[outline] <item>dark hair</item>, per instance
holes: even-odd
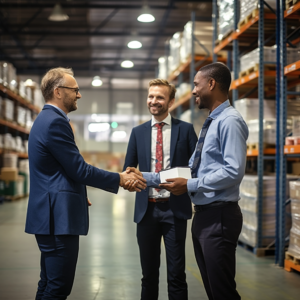
[[[225,64],[218,62],[214,63],[212,63],[200,68],[199,72],[201,71],[202,76],[206,77],[208,79],[212,78],[213,79],[219,84],[219,88],[221,92],[226,93],[228,93],[231,83],[231,73],[229,69]]]

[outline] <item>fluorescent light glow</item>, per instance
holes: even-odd
[[[110,124],[108,123],[90,123],[88,126],[89,133],[90,132],[102,132],[106,131],[110,129]]]
[[[121,63],[121,67],[126,68],[132,68],[134,66],[133,62],[129,60],[126,60]]]
[[[96,76],[93,78],[92,85],[93,86],[97,87],[102,86],[103,83],[99,76]]]
[[[112,135],[112,138],[115,139],[124,139],[126,136],[127,135],[125,131],[114,131]]]
[[[138,41],[132,41],[127,44],[128,48],[133,49],[138,49],[142,47],[142,43]]]
[[[146,13],[148,14],[142,14],[136,19],[140,22],[144,22],[146,23],[155,21],[155,19],[153,15]]]

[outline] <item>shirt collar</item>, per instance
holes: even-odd
[[[228,107],[230,106],[230,104],[229,99],[227,100],[221,104],[215,109],[213,110],[209,116],[210,118],[215,119]]]
[[[48,103],[49,104],[45,104],[45,106],[51,106],[58,110],[58,111],[62,113],[62,114],[68,121],[69,123],[70,120],[67,115],[63,110],[56,106]]]
[[[153,126],[157,123],[159,123],[163,122],[168,125],[171,125],[171,116],[169,113],[168,115],[165,119],[161,121],[157,121],[153,115],[152,114],[152,119],[151,126]]]

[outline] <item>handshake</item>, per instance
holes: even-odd
[[[146,181],[143,177],[142,173],[140,171],[133,167],[127,167],[126,171],[119,173],[120,177],[120,183],[119,185],[125,189],[131,192],[135,192],[133,191],[139,192],[143,189],[146,189],[147,186]]]

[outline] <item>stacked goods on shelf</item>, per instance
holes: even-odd
[[[176,89],[177,90],[175,95],[175,99],[177,100],[185,96],[190,93],[191,93],[192,89],[191,91],[191,84],[189,83],[184,83],[184,82],[180,84]]]
[[[258,15],[258,9],[259,9],[257,0],[240,0],[240,25],[244,20],[244,22],[248,22],[249,21],[248,18],[251,18],[257,15]],[[266,0],[265,2],[275,10],[276,10],[276,0]]]
[[[1,118],[6,120],[9,121],[14,121],[14,101],[12,100],[7,99],[0,96],[1,101],[0,104],[2,105],[1,112]]]
[[[0,61],[0,84],[1,84],[8,87],[12,90],[15,91],[17,87],[17,79],[16,70],[12,64],[4,61]]]
[[[180,57],[181,39],[182,32],[176,32],[170,40],[169,44],[170,48],[170,54],[168,64],[168,69],[169,74],[170,74],[178,68],[181,62]]]
[[[290,237],[289,244],[288,253],[297,258],[300,259],[300,181],[291,181],[290,184],[290,190],[291,206],[292,226],[290,232]]]
[[[204,45],[206,49],[210,52],[210,49],[212,49],[212,40],[211,42],[212,29],[204,22],[195,22],[194,25],[194,35],[197,40],[202,44]],[[183,33],[182,36],[180,52],[180,58],[181,62],[186,62],[188,58],[189,58],[191,54],[192,38],[191,34],[192,28],[192,23],[190,20],[184,27]],[[200,44],[194,41],[194,51],[195,55],[207,55],[207,53],[204,48],[199,45]]]
[[[298,116],[292,116],[292,136],[290,136],[286,137],[285,144],[288,145],[300,145],[300,118],[298,113]],[[291,102],[299,102],[295,100]]]
[[[239,205],[243,214],[243,225],[239,240],[240,241],[252,247],[257,246],[258,222],[258,177],[253,175],[245,175],[240,186],[240,198]],[[263,188],[262,211],[262,247],[267,246],[274,241],[276,230],[276,191],[274,187],[276,186],[276,176],[263,176]],[[286,234],[287,236],[290,229],[291,223],[289,213],[289,207],[287,207],[286,224]],[[287,181],[297,179],[297,177],[292,177],[288,176]],[[287,197],[289,193],[287,184]]]
[[[259,140],[259,122],[258,118],[259,114],[259,100],[256,98],[246,98],[235,101],[235,105],[236,109],[240,112],[243,118],[247,124],[249,128],[249,137],[247,143],[248,145],[253,144],[257,144]],[[276,144],[276,104],[274,100],[264,100],[264,121],[263,119],[264,127],[264,143],[274,145]],[[287,100],[287,129],[286,133],[289,134],[292,130],[292,118],[300,115],[300,101],[296,100]],[[299,137],[300,135],[300,128],[299,129]],[[300,120],[298,125],[300,126]]]
[[[19,175],[22,175],[24,178],[24,182],[23,193],[24,195],[28,195],[29,193],[29,188],[30,184],[29,179],[30,179],[29,174],[29,160],[27,159],[23,159],[19,161]]]
[[[17,167],[18,156],[15,154],[9,153],[5,153],[3,156],[3,167],[1,168],[0,181],[1,182],[0,187],[0,194],[9,197],[13,199],[15,198],[24,196],[24,188],[25,176],[19,174],[19,170]]]
[[[219,16],[218,33],[219,31],[218,39],[221,40],[229,34],[234,30],[234,0],[219,0],[217,1],[219,12]]]
[[[22,153],[27,153],[28,147],[28,142],[27,140],[23,141],[21,137],[18,136],[14,137],[9,133],[5,133],[7,134],[0,134],[0,149],[8,150],[10,151],[14,151]]]
[[[192,45],[192,41],[194,44],[194,54],[204,56],[211,56],[210,49],[212,49],[212,42],[211,40],[212,30],[211,26],[207,26],[207,22],[194,22],[194,37],[198,40],[193,42],[191,33],[192,31],[192,23],[190,20],[184,27],[183,32],[178,32],[174,34],[172,38],[168,41],[170,53],[170,55],[167,59],[168,59],[168,70],[166,70],[166,61],[166,57],[162,57],[158,59],[158,78],[166,78],[170,75],[182,64],[187,62],[191,55]]]
[[[158,60],[158,78],[163,79],[167,79],[168,75],[167,67],[166,62],[166,57],[160,57]]]
[[[252,51],[240,57],[240,77],[244,76],[244,72],[248,70],[252,72],[252,71],[256,71],[258,70],[259,58],[259,48],[257,48]],[[274,47],[269,47],[265,46],[264,49],[264,61],[267,62],[274,63],[274,69],[275,71],[276,55],[276,48]],[[297,60],[298,60],[299,55],[298,53],[298,49],[296,49],[290,48],[292,49],[287,49],[287,64],[290,64]]]

